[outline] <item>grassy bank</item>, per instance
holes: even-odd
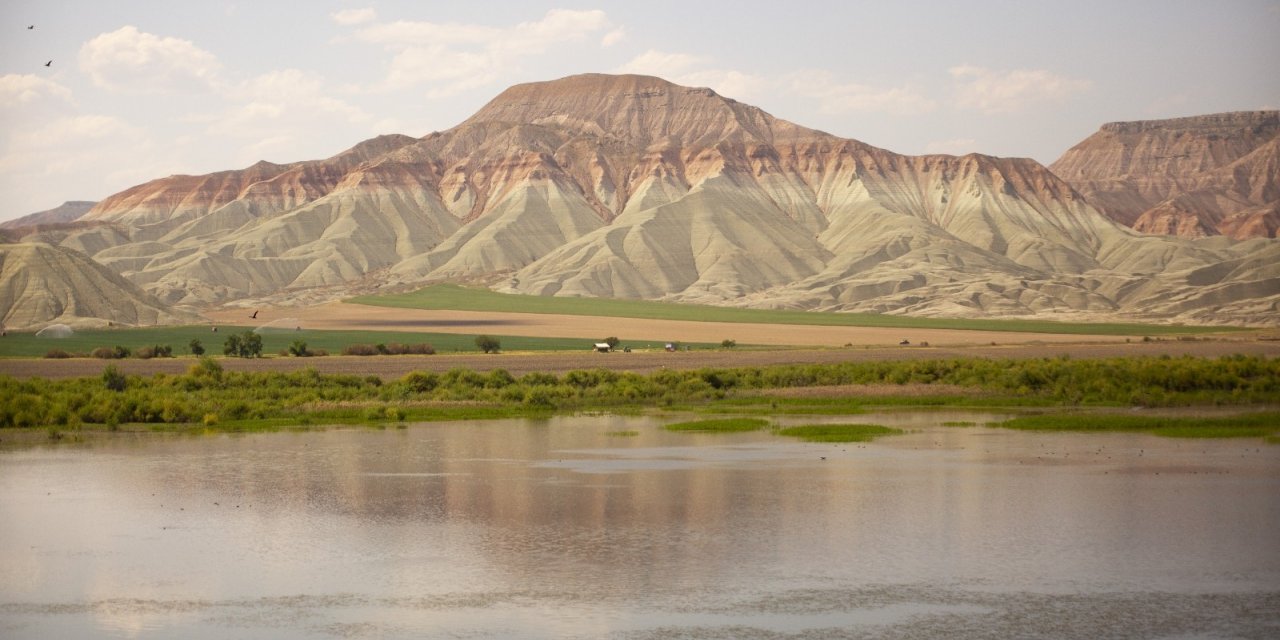
[[[453,284],[438,284],[411,293],[355,297],[346,302],[357,304],[418,309],[554,314],[713,322],[868,327],[949,329],[1091,335],[1153,336],[1179,334],[1195,334],[1234,331],[1229,328],[1116,323],[1073,323],[1033,320],[941,319],[862,313],[831,313],[752,309],[618,299],[561,297],[503,294],[480,288],[465,287]]]
[[[510,417],[589,410],[630,410],[648,407],[687,408],[743,414],[855,413],[863,407],[890,404],[910,406],[1111,406],[1280,405],[1280,359],[1246,356],[1219,358],[1149,358],[994,360],[976,358],[662,371],[647,375],[596,369],[571,371],[563,375],[533,372],[517,378],[501,368],[484,373],[458,368],[444,373],[414,372],[388,383],[375,376],[323,375],[311,369],[286,373],[224,371],[215,359],[201,359],[182,375],[127,376],[108,364],[100,377],[59,380],[20,380],[0,375],[0,427],[66,429],[144,424],[161,429],[189,426],[235,430],[329,423],[368,423]],[[770,395],[772,389],[869,385],[947,385],[948,393],[936,395],[787,398]]]

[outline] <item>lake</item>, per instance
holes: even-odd
[[[661,425],[690,417],[588,416],[235,435],[113,437],[92,443],[0,451],[0,637],[327,638],[515,637],[530,638],[932,638],[1280,638],[1280,447],[1253,440],[1178,440],[1139,434],[1030,433],[984,427],[946,427],[946,420],[985,424],[999,415],[949,411],[872,414],[849,418],[779,419],[782,423],[849,420],[896,426],[909,432],[868,443],[814,445],[769,433],[675,433]]]

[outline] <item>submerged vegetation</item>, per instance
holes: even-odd
[[[811,442],[844,443],[851,442],[866,442],[882,436],[905,433],[900,429],[870,424],[854,424],[817,424],[794,426],[777,429],[776,433],[780,435],[799,438]]]
[[[666,425],[665,428],[670,431],[726,432],[733,432],[754,431],[762,429],[770,424],[767,420],[756,418],[724,418],[722,419],[709,419],[674,423]]]
[[[224,371],[216,359],[201,358],[182,375],[127,376],[110,366],[98,377],[61,380],[20,380],[0,375],[0,428],[54,428],[141,423],[157,428],[205,427],[226,430],[285,427],[302,424],[369,423],[542,415],[552,412],[653,407],[731,412],[738,415],[856,413],[861,407],[883,405],[1008,407],[1280,405],[1280,359],[1250,356],[1219,358],[1150,358],[989,360],[977,358],[659,371],[648,375],[599,369],[573,371],[560,375],[538,372],[516,377],[501,368],[486,372],[458,368],[444,373],[414,372],[389,382],[375,376],[320,374],[310,369],[287,373]],[[894,396],[779,397],[775,389],[870,385],[947,385],[945,394]],[[1261,436],[1277,433],[1275,412],[1248,424]],[[1007,425],[1034,429],[1035,421]],[[1162,424],[1148,427],[1157,431],[1178,426]]]
[[[1090,431],[1149,432],[1161,436],[1192,438],[1201,437],[1266,437],[1280,434],[1280,411],[1266,411],[1226,416],[1198,417],[1172,416],[1155,416],[1120,414],[1076,413],[1021,416],[995,425],[1005,428],[1040,431]]]

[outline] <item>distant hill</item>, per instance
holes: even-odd
[[[80,250],[168,304],[210,305],[249,299],[289,304],[441,280],[481,281],[503,291],[548,295],[658,299],[765,308],[872,312],[955,317],[1012,316],[1163,319],[1196,322],[1275,323],[1280,296],[1280,243],[1268,240],[1190,239],[1142,235],[1114,222],[1054,172],[1029,159],[982,156],[906,156],[790,123],[704,88],[682,87],[654,77],[589,74],[511,87],[455,128],[418,138],[392,134],[375,138],[327,159],[157,179],[104,199],[71,228],[46,229],[28,238]]]
[[[97,203],[89,201],[68,201],[55,208],[30,214],[11,220],[0,223],[0,229],[9,229],[29,226],[70,222],[79,219]]]
[[[1216,114],[1165,120],[1110,123],[1065,153],[1050,168],[1077,189],[1094,205],[1112,218],[1141,232],[1196,237],[1223,235],[1238,239],[1275,237],[1280,226],[1280,110]]]

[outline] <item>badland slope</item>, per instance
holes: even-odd
[[[1110,217],[1138,231],[1192,237],[1223,235],[1238,239],[1275,236],[1280,225],[1280,111],[1259,111],[1216,114],[1165,120],[1110,123],[1069,150],[1049,167]]]
[[[946,316],[1014,316],[1137,317],[1202,322],[1274,323],[1280,301],[1280,244],[1272,240],[1188,239],[1140,235],[1110,220],[1053,172],[1029,159],[983,156],[906,156],[796,125],[704,88],[683,87],[652,77],[590,74],[511,87],[455,128],[418,138],[391,135],[375,138],[326,160],[280,164],[262,162],[242,170],[158,179],[105,199],[82,219],[84,227],[46,231],[38,238],[82,251],[168,304],[301,303],[443,279],[487,282],[499,290],[533,294],[641,298],[761,307]]]
[[[161,302],[118,274],[96,263],[79,252],[63,247],[38,243],[0,244],[0,325],[8,329],[38,329],[54,321],[75,326],[104,326],[109,324],[152,325],[194,321],[196,316],[170,310]]]

